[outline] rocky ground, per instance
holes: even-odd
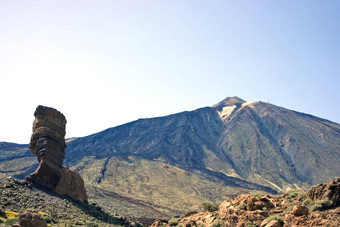
[[[340,179],[337,178],[327,183],[318,185],[307,192],[292,190],[284,194],[276,196],[271,195],[249,194],[244,194],[223,202],[221,204],[203,203],[202,208],[206,211],[200,212],[193,211],[187,214],[182,218],[173,218],[169,220],[158,220],[152,224],[153,227],[162,226],[202,226],[213,227],[224,226],[265,227],[296,226],[340,226]],[[140,224],[107,212],[102,208],[95,204],[76,201],[66,196],[61,196],[53,192],[35,186],[30,182],[13,178],[8,178],[4,179],[0,179],[0,226],[24,226],[22,225],[14,225],[20,221],[45,222],[47,225],[39,224],[38,226],[124,226],[140,226]],[[145,221],[144,226],[149,226]]]
[[[4,179],[0,179],[0,226],[10,226],[19,221],[19,214],[29,209],[37,213],[47,222],[48,226],[93,226],[138,226],[139,224],[129,221],[122,217],[108,213],[94,203],[87,203],[76,201],[69,197],[65,196],[61,196],[53,192],[35,186],[27,181],[22,180],[18,180],[14,178],[8,178]]]
[[[152,225],[153,227],[164,226],[206,226],[213,227],[222,226],[259,227],[302,226],[329,226],[336,227],[340,226],[340,179],[337,178],[327,183],[318,185],[307,192],[293,190],[279,196],[265,195],[256,195],[244,194],[232,199],[231,201],[226,200],[219,205],[211,204],[203,204],[206,211],[202,212],[190,212],[182,218],[175,218],[168,220],[158,220]]]

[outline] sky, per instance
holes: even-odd
[[[141,118],[156,117],[213,105],[229,96],[237,96],[247,101],[263,101],[340,123],[340,1],[334,0],[319,1],[309,0],[208,0],[164,0],[160,1],[100,0],[93,1],[83,0],[21,0],[0,0],[0,141],[28,144],[31,136],[34,110],[39,104],[55,108],[67,116],[66,138],[85,136]]]

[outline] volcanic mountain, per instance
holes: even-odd
[[[273,194],[294,188],[321,183],[340,176],[340,125],[330,121],[262,102],[247,102],[237,97],[228,97],[214,106],[201,108],[194,111],[188,111],[162,117],[139,120],[105,130],[96,134],[70,140],[67,144],[65,163],[80,174],[85,182],[90,200],[96,200],[100,205],[119,212],[139,216],[165,217],[181,213],[190,209],[196,209],[203,201],[221,201],[245,192],[254,191],[263,191]],[[1,143],[0,148],[0,175],[21,177],[31,171],[36,163],[23,147],[15,144]]]

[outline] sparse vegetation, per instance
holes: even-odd
[[[252,194],[252,195],[257,197],[258,196],[262,196],[264,194],[260,192],[255,192],[253,193]]]
[[[168,223],[170,226],[177,226],[179,222],[181,219],[179,218],[173,218],[169,220]]]
[[[201,204],[201,206],[204,212],[205,211],[213,212],[218,210],[219,205],[220,204],[216,203],[205,202]]]
[[[7,210],[6,211],[0,214],[0,220],[1,226],[10,226],[16,222],[18,221],[18,213],[16,212],[11,211]]]
[[[321,205],[323,204],[313,204],[310,209],[312,211],[321,210],[323,206]]]
[[[92,222],[88,222],[87,224],[86,222],[86,227],[98,227],[98,224]]]
[[[306,199],[302,202],[303,207],[304,206],[305,206],[309,205],[312,201],[310,198],[308,198]]]
[[[50,226],[73,226],[77,225],[96,226],[109,226],[126,225],[130,223],[127,220],[122,218],[116,217],[102,210],[100,206],[96,205],[92,205],[75,201],[65,196],[59,196],[50,192],[36,188],[31,185],[28,187],[16,180],[12,179],[0,179],[0,211],[0,220],[1,226],[10,226],[18,221],[18,213],[27,209],[31,209],[38,213]]]
[[[8,219],[12,219],[18,217],[18,213],[16,212],[6,210],[5,213],[5,217]]]
[[[252,221],[248,220],[246,223],[246,227],[256,227],[256,226],[255,223],[254,225]]]
[[[53,221],[51,217],[46,213],[42,212],[38,212],[38,213],[47,223],[51,223],[56,221]]]
[[[273,220],[277,220],[282,223],[283,223],[283,218],[279,216],[275,215],[273,215],[269,217],[265,220],[268,222],[272,221]]]
[[[318,200],[314,202],[310,209],[312,211],[324,209],[332,206],[333,204],[333,202],[329,200]]]
[[[219,221],[214,222],[211,226],[212,227],[220,227],[221,226],[221,222]]]
[[[298,195],[303,194],[303,192],[298,191],[293,189],[293,190],[288,191],[287,194],[286,198],[289,200],[289,199],[293,199],[294,198]]]
[[[248,206],[247,208],[247,204],[243,203],[242,203],[238,205],[237,204],[236,209],[243,210],[247,210]]]
[[[12,182],[8,182],[5,184],[5,188],[15,188],[15,184]]]

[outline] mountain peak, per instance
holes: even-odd
[[[220,102],[212,106],[214,108],[218,108],[228,106],[232,106],[236,104],[241,104],[245,102],[244,100],[236,96],[232,97],[228,97],[223,100]]]

